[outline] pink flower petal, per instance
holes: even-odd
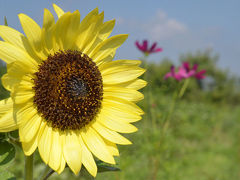
[[[206,70],[203,70],[195,74],[195,77],[198,79],[202,79],[206,78],[206,76],[202,75],[206,73]]]
[[[140,51],[144,51],[144,48],[140,45],[138,41],[136,41],[135,44]]]
[[[174,78],[179,81],[181,81],[183,78],[181,74],[178,73],[174,75]]]
[[[194,70],[190,70],[188,73],[189,78],[190,77],[195,75],[196,73],[196,71]]]
[[[174,74],[175,74],[175,66],[172,65],[170,69],[171,73]]]
[[[168,79],[169,77],[173,77],[173,74],[170,72],[168,72],[164,77],[164,79]]]
[[[187,71],[191,71],[190,70],[189,62],[183,62],[183,66]]]
[[[175,75],[175,67],[172,65],[170,69],[170,73],[169,71],[164,77],[164,79],[166,79],[170,77],[174,77]]]
[[[156,41],[154,44],[153,42],[153,44],[149,50],[150,53],[154,52],[154,50],[157,45]]]
[[[197,70],[198,66],[198,64],[194,64],[192,69],[195,70]]]
[[[182,66],[179,67],[178,75],[179,75],[184,78],[188,78],[189,77],[187,72],[185,68]]]
[[[156,53],[156,52],[160,52],[164,50],[161,48],[157,48],[153,51]]]
[[[143,41],[143,46],[142,46],[145,52],[149,51],[148,50],[148,41],[146,40]]]

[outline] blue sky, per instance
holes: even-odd
[[[52,3],[56,3],[66,11],[73,11],[78,9],[83,17],[90,11],[96,7],[105,12],[105,20],[115,19],[118,21],[112,34],[129,34],[129,38],[123,46],[119,48],[116,58],[138,59],[141,55],[134,45],[135,40],[139,40],[148,39],[152,41],[156,41],[165,51],[154,55],[149,58],[153,61],[159,61],[166,56],[177,62],[179,55],[188,52],[195,52],[199,50],[213,49],[213,52],[220,54],[220,59],[218,65],[223,68],[228,68],[234,73],[240,75],[239,66],[240,68],[240,9],[240,0],[180,0],[150,0],[146,1],[140,0],[87,0],[60,0],[56,1],[46,0],[0,0],[0,24],[3,24],[3,17],[6,16],[8,20],[9,26],[13,27],[22,32],[20,24],[18,20],[17,14],[24,13],[30,16],[40,24],[42,24],[43,10],[45,8],[52,10]]]

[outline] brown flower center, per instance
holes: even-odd
[[[86,55],[78,51],[73,51],[70,50],[66,51],[61,51],[50,56],[39,65],[38,72],[35,73],[34,84],[33,90],[35,91],[34,102],[38,111],[51,127],[58,129],[62,131],[69,130],[78,130],[93,121],[100,109],[103,95],[103,89],[101,73],[95,63]]]

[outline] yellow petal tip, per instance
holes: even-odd
[[[18,17],[21,18],[24,16],[27,16],[25,14],[21,13],[20,14],[19,12]]]

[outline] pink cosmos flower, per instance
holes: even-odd
[[[171,68],[170,72],[167,73],[164,77],[164,79],[169,79],[167,78],[173,77],[175,79],[179,81],[183,78],[181,74],[182,73],[177,72],[176,74],[175,70],[175,66],[172,65]]]
[[[168,77],[173,77],[175,79],[179,81],[183,79],[186,79],[191,77],[195,77],[197,79],[203,79],[205,78],[204,73],[205,75],[206,70],[202,70],[198,72],[197,71],[198,65],[196,64],[195,63],[191,69],[189,63],[190,62],[183,62],[181,66],[179,68],[178,72],[175,72],[175,67],[173,66],[171,66],[171,68],[170,72],[165,75],[164,78],[165,79],[170,78]]]
[[[145,39],[141,45],[137,40],[135,43],[135,44],[139,50],[143,52],[143,53],[147,55],[153,53],[160,52],[164,49],[161,48],[159,48],[158,49],[157,44],[156,42],[152,44],[152,45],[150,48],[148,41],[146,40]]]
[[[195,77],[197,79],[203,79],[207,76],[202,75],[206,73],[206,70],[202,70],[198,72],[197,73],[198,65],[196,64],[194,64],[191,70],[189,63],[190,62],[183,62],[182,67],[185,69],[187,76],[186,78],[194,76],[192,77]]]

